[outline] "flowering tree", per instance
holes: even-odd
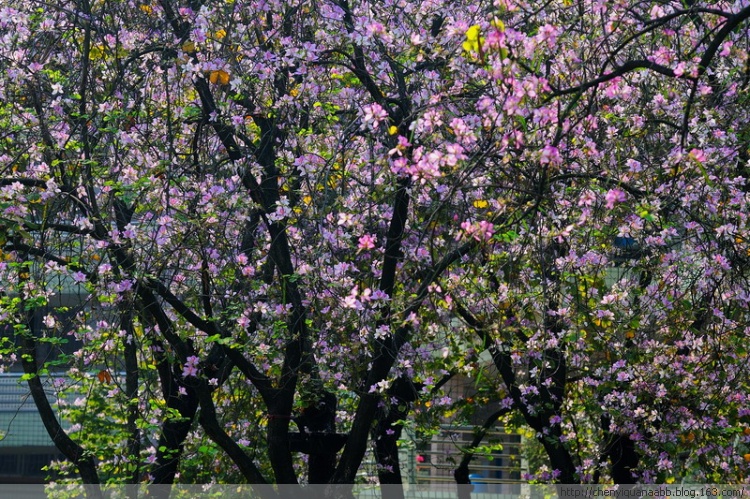
[[[477,267],[467,266],[440,281],[442,288],[454,298],[453,310],[477,333],[478,351],[488,347],[508,393],[504,407],[532,428],[550,461],[534,478],[565,483],[613,481],[619,483],[686,480],[727,482],[747,481],[749,437],[747,339],[747,67],[743,26],[750,13],[745,5],[721,3],[706,8],[689,3],[606,4],[598,2],[571,2],[559,9],[505,2],[496,18],[467,31],[466,49],[476,58],[475,78],[485,78],[490,89],[476,102],[486,131],[494,132],[501,142],[486,155],[489,167],[479,179],[476,206],[492,213],[477,213],[464,237],[485,240]]]
[[[21,363],[49,433],[84,482],[208,480],[213,466],[230,461],[227,480],[255,483],[352,483],[371,444],[383,483],[401,483],[396,442],[416,400],[437,394],[430,411],[451,405],[438,389],[452,373],[475,374],[487,349],[505,384],[504,411],[531,427],[550,460],[538,478],[564,482],[658,480],[689,476],[728,482],[747,477],[747,408],[745,248],[746,6],[569,2],[543,4],[419,1],[93,2],[82,0],[0,9],[3,75],[1,170],[2,321],[14,331],[3,358]],[[73,426],[60,425],[44,391],[43,380],[63,367],[69,376],[53,376],[61,411]],[[86,298],[77,308],[57,302],[55,296],[73,289]]]
[[[397,463],[398,414],[406,415],[420,388],[429,391],[442,371],[432,367],[438,325],[420,326],[419,313],[432,284],[463,252],[445,230],[449,217],[442,201],[461,195],[453,179],[436,189],[442,170],[458,170],[469,157],[467,146],[431,135],[440,122],[416,124],[421,114],[472,97],[472,91],[456,88],[448,61],[458,53],[467,21],[443,28],[442,5],[267,3],[221,2],[180,6],[166,1],[152,4],[61,2],[42,8],[3,8],[5,71],[3,113],[10,132],[3,146],[3,280],[12,284],[3,300],[3,318],[21,344],[7,346],[9,359],[20,359],[50,435],[84,480],[173,482],[196,423],[218,449],[231,460],[240,479],[254,483],[299,481],[297,454],[307,455],[307,481],[352,483],[374,430],[382,482],[400,482]],[[67,378],[57,377],[54,387],[79,394],[75,405],[58,400],[73,426],[66,431],[56,420],[41,381],[52,368],[71,364]],[[87,298],[79,310],[55,308],[54,296],[74,288]],[[60,345],[76,341],[73,357],[39,358],[40,344]],[[41,334],[32,322],[43,314]],[[236,403],[245,409],[240,415],[230,410]],[[266,436],[259,444],[258,426]]]

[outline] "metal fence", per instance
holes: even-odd
[[[48,473],[42,469],[53,460],[60,458],[60,454],[54,446],[45,428],[40,415],[31,397],[28,386],[21,373],[1,373],[0,378],[0,483],[17,482],[42,482]],[[51,403],[55,402],[50,389],[48,393]]]
[[[405,438],[400,455],[401,474],[405,483],[430,488],[451,487],[455,485],[454,473],[468,449],[473,438],[475,429],[471,426],[458,426],[442,425],[439,433],[427,441],[419,442]],[[485,494],[503,494],[516,495],[521,492],[522,476],[527,470],[527,465],[522,456],[522,438],[519,434],[507,432],[501,427],[495,427],[487,433],[481,444],[485,451],[475,452],[469,466],[469,471],[474,493]],[[362,482],[372,482],[377,475],[377,465],[371,457],[363,465],[359,475]]]
[[[480,446],[485,451],[475,452],[469,466],[470,478],[476,493],[513,493],[517,487],[520,492],[521,477],[525,467],[521,451],[522,440],[520,435],[507,432],[501,427],[496,427],[486,434]],[[422,485],[431,485],[455,483],[453,474],[467,451],[474,436],[474,427],[443,426],[439,434],[432,439],[428,448],[421,450],[417,457],[415,483]]]
[[[31,397],[27,383],[22,379],[22,373],[1,373],[0,378],[0,449],[10,447],[53,446],[52,442],[45,429],[38,411]],[[52,404],[57,400],[52,398],[51,391],[49,397]]]

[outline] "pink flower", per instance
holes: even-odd
[[[546,42],[549,48],[554,48],[558,35],[561,30],[559,28],[549,24],[545,24],[538,28],[538,33],[536,37],[539,42]]]
[[[243,314],[238,318],[237,322],[239,326],[243,328],[247,328],[250,324],[251,323],[250,318]]]
[[[704,151],[699,149],[692,149],[689,153],[689,157],[699,163],[704,163],[706,160],[706,155]]]
[[[198,373],[198,371],[197,367],[192,365],[186,364],[183,369],[183,377],[189,377],[191,376],[196,377]]]
[[[118,293],[122,293],[132,289],[133,285],[132,281],[127,279],[114,283],[113,284],[113,289]]]
[[[584,190],[581,195],[578,202],[578,206],[592,206],[596,199],[595,193],[590,190]]]
[[[377,127],[381,121],[387,118],[387,113],[383,107],[376,103],[372,104],[364,107],[364,121],[369,124],[372,123],[373,127]]]
[[[620,189],[610,189],[605,196],[606,206],[608,209],[612,209],[616,204],[626,201],[627,197],[626,193]]]
[[[189,377],[191,376],[196,377],[199,371],[198,364],[200,359],[196,356],[189,356],[183,368],[182,373],[183,377]]]
[[[483,220],[477,223],[472,223],[468,221],[462,222],[460,227],[464,231],[466,236],[472,237],[478,241],[488,241],[494,236],[494,224]]]
[[[562,161],[559,151],[556,147],[550,145],[546,145],[541,152],[540,163],[543,164],[559,165]]]
[[[361,310],[363,307],[361,303],[357,298],[359,291],[358,286],[354,286],[351,291],[349,295],[346,296],[343,300],[343,307],[348,308],[359,310]]]
[[[365,234],[359,238],[358,245],[358,251],[370,250],[375,248],[375,238],[369,234]]]

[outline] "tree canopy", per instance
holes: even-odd
[[[5,327],[2,357],[7,369],[20,364],[52,439],[68,461],[59,468],[86,483],[203,481],[215,479],[253,483],[353,483],[369,449],[376,456],[379,483],[401,483],[397,446],[406,419],[426,425],[479,403],[440,392],[451,376],[470,376],[501,400],[494,417],[532,432],[548,461],[529,479],[567,483],[706,481],[718,483],[747,482],[750,467],[749,274],[748,8],[743,2],[635,2],[568,0],[550,2],[407,0],[200,1],[57,0],[50,2],[0,3],[0,279],[0,320]],[[65,425],[61,423],[44,390],[50,378]],[[482,375],[489,361],[498,373],[497,381]],[[61,295],[80,294],[78,303],[61,302]]]

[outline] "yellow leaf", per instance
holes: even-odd
[[[89,50],[89,59],[95,61],[103,58],[105,53],[105,47],[101,43],[96,45],[92,45]]]
[[[196,48],[195,43],[192,41],[187,41],[181,47],[184,52],[191,54],[195,52]]]
[[[108,384],[112,382],[112,377],[109,371],[107,370],[100,370],[98,374],[97,373],[97,377],[100,383],[106,383]]]
[[[480,36],[481,29],[479,25],[473,25],[468,29],[466,33],[466,37],[469,42],[477,42],[479,39],[479,34]]]
[[[215,70],[210,72],[209,76],[209,80],[212,84],[227,85],[229,82],[229,75],[226,71],[222,70]]]

